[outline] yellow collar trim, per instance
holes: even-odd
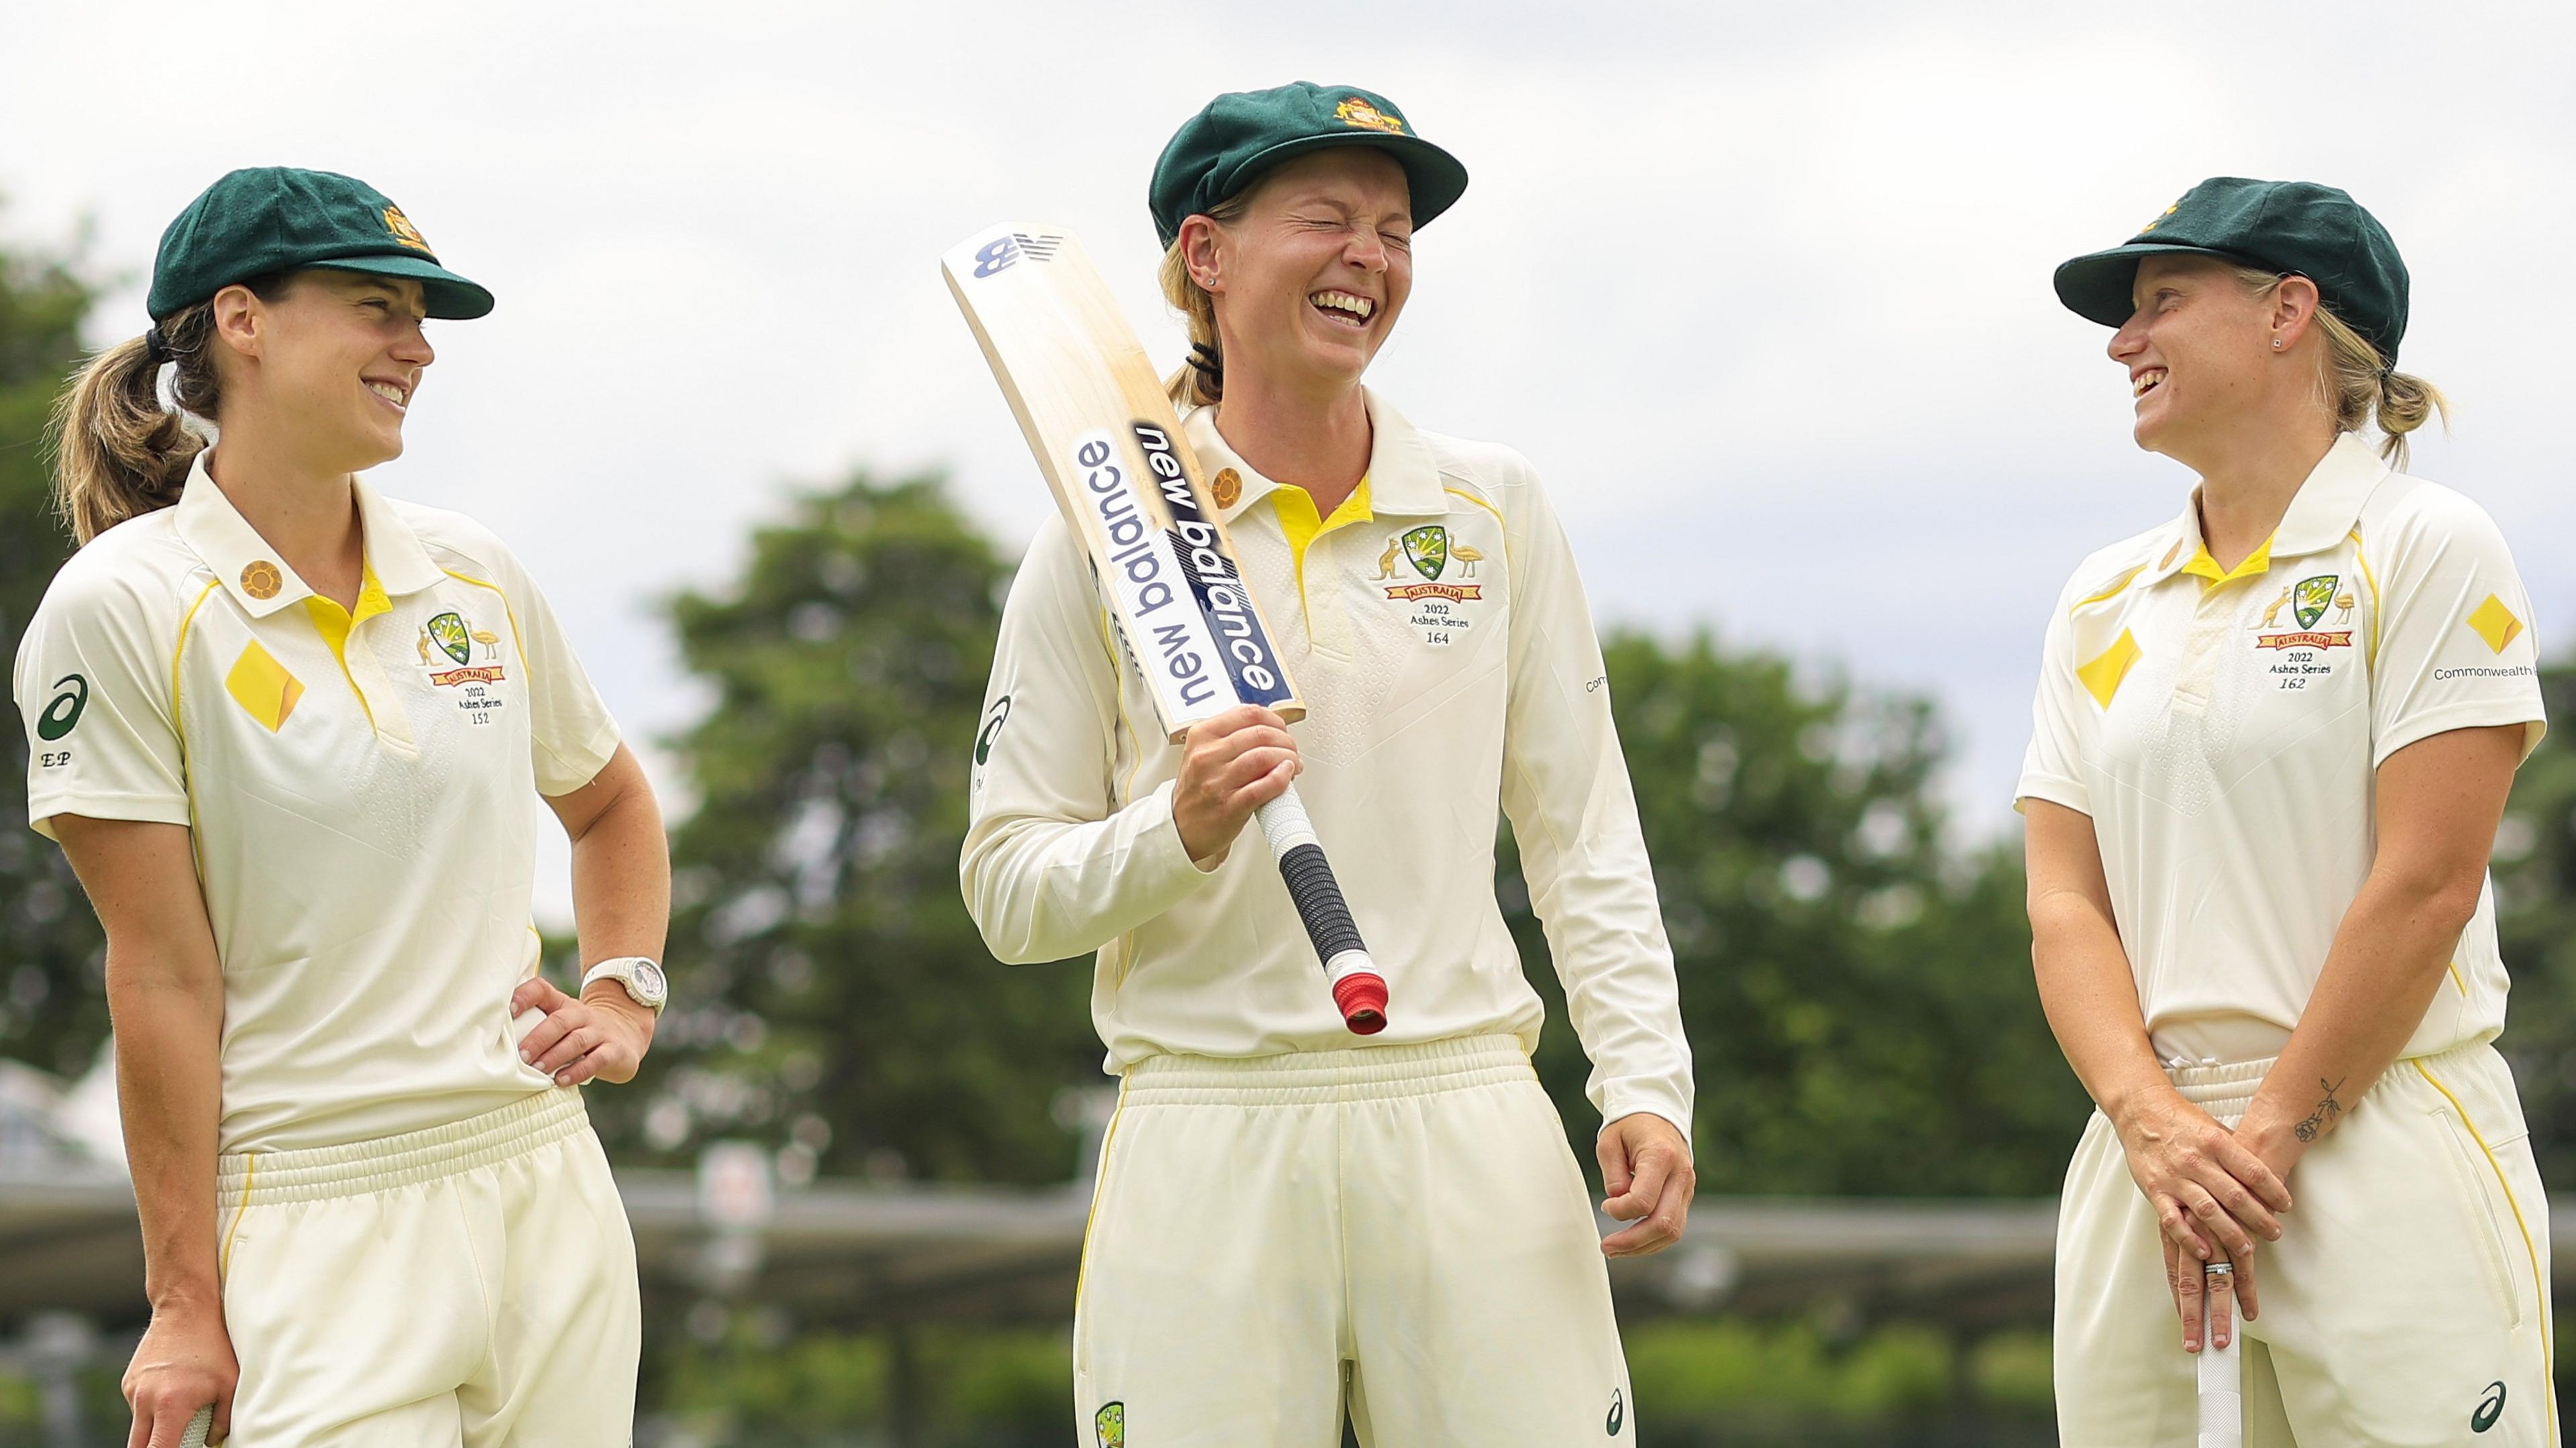
[[[2233,570],[2221,570],[2203,541],[2192,558],[2178,571],[2200,577],[2213,586],[2268,572],[2273,539],[2268,538]]]
[[[1365,473],[1355,489],[1338,505],[1329,519],[1319,519],[1312,496],[1303,487],[1283,484],[1275,486],[1269,494],[1291,552],[1302,611],[1306,606],[1304,567],[1307,552],[1314,539],[1336,529],[1373,520],[1370,476]]]
[[[1319,518],[1312,496],[1302,487],[1287,485],[1275,487],[1271,495],[1283,531],[1301,573],[1306,551],[1316,537],[1337,529],[1374,520],[1370,480],[1365,474],[1357,486],[1336,508],[1330,518]]]
[[[303,602],[317,629],[346,668],[346,642],[355,625],[371,617],[390,612],[390,600],[370,561],[362,561],[362,585],[354,612],[343,608],[337,601],[319,593],[309,594]]]

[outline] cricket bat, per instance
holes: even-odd
[[[179,1443],[179,1448],[205,1448],[213,1419],[213,1406],[209,1405],[199,1409],[185,1429]]]
[[[1075,537],[1081,540],[1125,645],[1148,686],[1160,727],[1174,743],[1205,718],[1243,704],[1261,704],[1293,723],[1305,713],[1257,600],[1246,585],[1221,513],[1150,360],[1079,242],[1059,228],[1020,224],[989,227],[944,254],[941,267]],[[1387,984],[1368,954],[1294,785],[1256,814],[1349,1031],[1372,1035],[1386,1026]]]
[[[2196,1364],[2197,1382],[2197,1448],[2242,1448],[2243,1423],[2240,1346],[2242,1333],[2232,1289],[2229,1293],[2230,1321],[2227,1345],[2217,1346],[2214,1333],[2207,1333]],[[2204,1287],[2204,1312],[2211,1297]]]

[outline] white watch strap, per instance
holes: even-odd
[[[617,981],[630,997],[645,1004],[632,982],[636,966],[646,967],[667,982],[659,963],[646,957],[619,957],[601,961],[584,972],[580,988],[584,992],[591,984],[604,979]],[[658,1013],[665,1003],[649,1003]]]

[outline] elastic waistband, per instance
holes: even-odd
[[[221,1209],[354,1196],[446,1178],[530,1152],[587,1129],[586,1110],[578,1088],[551,1088],[500,1109],[443,1126],[372,1140],[304,1150],[221,1155],[218,1159],[217,1192]]]
[[[2278,1057],[2229,1064],[2169,1067],[2167,1073],[2182,1096],[2223,1121],[2232,1122],[2248,1108]],[[2438,1072],[2445,1064],[2484,1054],[2493,1048],[2484,1039],[2419,1058],[2403,1058],[2380,1077],[2385,1083],[2405,1059],[2418,1059]]]
[[[1128,1069],[1122,1105],[1285,1105],[1351,1102],[1420,1096],[1508,1082],[1537,1080],[1528,1057],[1516,1035],[1458,1037],[1417,1044],[1234,1058],[1181,1055],[1151,1056]]]

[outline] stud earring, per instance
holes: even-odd
[[[2284,345],[2281,339],[2275,338],[2272,343],[2273,349],[2278,351]]]

